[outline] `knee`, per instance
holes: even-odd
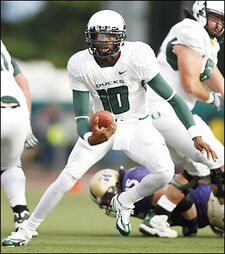
[[[170,183],[170,182],[173,178],[174,174],[174,170],[165,170],[167,171],[158,172],[157,174],[158,182],[162,185],[160,186],[164,186]]]

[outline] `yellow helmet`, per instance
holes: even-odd
[[[113,196],[118,193],[119,187],[118,188],[119,182],[119,173],[115,170],[107,168],[99,171],[94,174],[91,179],[89,187],[89,192],[91,197],[94,202],[98,204],[100,208],[105,208],[106,210],[106,214],[109,215],[113,211],[110,207],[110,203]]]
[[[213,192],[211,192],[210,197],[208,203],[208,212],[207,210],[209,220],[209,224],[212,230],[217,234],[223,236],[224,232],[224,215],[221,210],[220,205],[217,198],[214,196]]]

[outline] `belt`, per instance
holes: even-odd
[[[17,105],[13,105],[3,106],[1,104],[1,108],[16,108],[20,106],[18,103]]]
[[[119,119],[115,119],[115,121],[124,121],[132,119],[133,118],[117,118]],[[140,118],[135,119],[137,120],[142,120],[146,119],[149,115],[150,114],[146,115],[147,116]]]

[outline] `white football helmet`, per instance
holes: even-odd
[[[214,13],[218,14],[222,17],[224,17],[224,1],[195,1],[192,7],[192,12],[194,17],[207,31],[211,37],[215,37],[220,41],[224,31],[224,18],[222,19],[209,17],[209,13]],[[213,30],[208,27],[208,21],[209,19],[213,20],[213,21],[221,23],[222,21],[222,28],[220,32],[213,31]]]
[[[91,197],[94,202],[98,204],[100,208],[104,208],[106,209],[106,213],[107,215],[111,215],[112,209],[110,208],[110,204],[112,197],[118,193],[119,189],[119,174],[116,170],[110,169],[103,169],[94,174],[91,179],[89,187],[89,192]]]
[[[85,31],[86,41],[89,45],[89,52],[93,55],[102,58],[104,58],[112,56],[119,52],[124,40],[126,39],[126,27],[125,22],[122,16],[118,13],[114,11],[110,10],[102,10],[97,12],[90,18]],[[104,35],[110,35],[115,37],[115,39],[110,41],[104,41]],[[105,45],[109,45],[113,45],[113,49],[106,52],[102,49]],[[102,36],[102,39],[97,38]]]
[[[221,236],[223,236],[224,232],[224,213],[222,213],[218,199],[214,196],[213,192],[211,192],[210,197],[208,203],[208,209],[207,211],[209,220],[209,224],[212,230],[217,234]]]

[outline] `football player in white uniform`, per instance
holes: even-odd
[[[161,74],[165,79],[173,88],[186,102],[191,110],[194,108],[196,100],[211,104],[221,110],[224,96],[224,79],[217,66],[217,54],[220,48],[219,41],[223,38],[224,24],[224,1],[196,1],[193,5],[192,10],[192,14],[186,10],[187,18],[172,27],[162,44],[159,51],[158,60]],[[184,166],[184,171],[175,178],[166,193],[161,197],[155,210],[156,216],[169,215],[191,187],[195,186],[199,176],[211,175],[211,183],[214,194],[218,199],[221,206],[221,210],[224,214],[224,146],[216,139],[208,125],[197,115],[193,116],[197,125],[201,130],[203,134],[203,138],[216,152],[218,159],[216,162],[199,157],[184,127],[174,113],[170,104],[163,100],[151,89],[149,89],[149,107],[153,122],[154,127],[158,129],[165,139],[173,159]],[[146,233],[151,233],[152,229],[150,220]]]
[[[163,79],[160,75],[157,60],[152,49],[146,43],[125,41],[126,37],[126,28],[125,23],[121,15],[114,11],[108,10],[96,12],[89,20],[85,34],[89,49],[79,51],[70,58],[67,65],[70,84],[73,94],[73,101],[78,134],[80,136],[69,157],[67,164],[57,179],[46,191],[28,221],[22,224],[18,231],[2,240],[4,246],[17,246],[26,245],[32,237],[32,231],[36,229],[47,215],[57,204],[63,196],[89,168],[101,159],[110,149],[117,150],[122,150],[132,159],[138,163],[143,165],[151,171],[151,175],[145,177],[141,183],[128,191],[116,196],[112,201],[112,205],[117,212],[116,227],[122,235],[130,235],[130,216],[134,203],[170,182],[174,173],[174,166],[162,136],[152,125],[147,103],[146,85],[150,86],[160,95],[172,104],[178,116],[182,120],[195,144],[197,153],[206,158],[216,161],[217,157],[213,150],[202,140],[200,132],[195,127],[195,123],[188,107],[184,102]],[[89,98],[90,94],[93,101],[93,112],[101,110],[110,110],[114,116],[116,121],[104,129],[98,129],[98,118],[96,118],[92,132],[90,132],[89,121]],[[172,237],[177,235],[176,231],[165,229],[167,235]],[[168,228],[166,222],[159,225]]]
[[[14,213],[14,217],[15,229],[17,230],[20,224],[25,220],[29,218],[29,211],[27,207],[25,192],[26,178],[21,163],[21,156],[24,149],[24,144],[28,149],[35,148],[38,142],[31,129],[29,117],[31,113],[31,101],[30,92],[27,79],[20,70],[14,59],[12,59],[1,39],[1,182]]]

